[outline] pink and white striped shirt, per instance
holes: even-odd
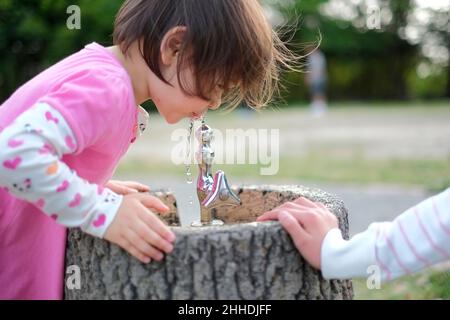
[[[445,191],[422,202],[406,211],[391,222],[372,223],[367,230],[356,235],[347,241],[343,239],[339,229],[332,229],[326,236],[322,245],[321,258],[322,264],[321,268],[323,276],[328,279],[343,279],[357,277],[366,277],[370,275],[368,267],[375,266],[379,268],[382,281],[389,281],[406,274],[410,274],[442,261],[450,260],[450,188]]]

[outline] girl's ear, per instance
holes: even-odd
[[[160,52],[161,57],[161,61],[164,65],[168,66],[177,61],[177,55],[181,48],[187,28],[183,26],[178,26],[180,27],[175,27],[171,29],[165,34],[161,43]]]

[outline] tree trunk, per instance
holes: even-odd
[[[116,246],[73,229],[69,233],[66,260],[67,266],[76,265],[81,269],[81,289],[70,289],[66,286],[65,299],[351,299],[353,294],[351,281],[327,281],[301,257],[288,235],[278,222],[257,223],[252,221],[258,216],[284,202],[293,200],[301,196],[324,203],[339,218],[341,231],[348,237],[347,212],[342,202],[334,197],[319,190],[296,187],[261,186],[235,189],[241,198],[243,204],[235,210],[228,209],[215,212],[216,217],[225,221],[227,225],[219,227],[204,227],[198,228],[177,226],[176,205],[174,197],[168,193],[159,192],[155,194],[172,208],[172,214],[166,220],[177,237],[174,251],[161,262],[153,262],[147,265],[141,263]]]

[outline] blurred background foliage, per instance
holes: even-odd
[[[286,33],[286,39],[291,38],[292,48],[302,55],[306,54],[305,43],[316,43],[321,34],[321,48],[327,58],[329,83],[328,94],[331,100],[394,100],[417,99],[439,99],[450,96],[450,81],[449,62],[450,42],[449,17],[450,1],[446,0],[264,0],[267,13],[273,23]],[[110,46],[114,17],[123,0],[26,0],[20,1],[0,0],[0,102],[5,99],[22,84],[42,70],[93,41]],[[283,97],[289,102],[308,100],[308,93],[303,74],[291,73],[286,75],[286,90]],[[77,4],[81,9],[81,30],[70,30],[65,26],[69,15],[66,11],[68,5]],[[378,8],[379,28],[367,27],[373,8]]]

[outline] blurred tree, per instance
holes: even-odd
[[[450,3],[449,1],[446,9],[423,8],[410,18],[410,25],[417,30],[418,35],[420,38],[420,43],[422,47],[422,52],[425,57],[441,67],[445,73],[446,78],[445,95],[446,97],[450,98],[450,70],[449,66],[450,54]]]
[[[0,54],[2,58],[0,62],[0,102],[8,97],[16,88],[41,71],[59,60],[79,50],[89,43],[94,41],[104,44],[111,44],[114,16],[121,4],[122,0],[98,0],[94,1],[84,0],[75,1],[63,0],[26,0],[22,1],[0,0]],[[81,29],[68,30],[66,24],[69,15],[66,11],[71,4],[79,5],[81,12]]]
[[[422,43],[433,32],[435,41],[448,47],[449,35],[448,10],[435,10],[430,13],[429,24],[425,27],[429,32],[424,34],[418,41],[413,41],[405,34],[405,30],[410,33],[412,26],[411,17],[419,8],[414,0],[375,0],[371,1],[363,0],[346,1],[342,0],[286,0],[272,1],[266,0],[269,4],[277,8],[285,17],[287,21],[295,21],[300,17],[298,27],[293,42],[302,44],[316,41],[321,34],[322,40],[320,46],[327,56],[329,77],[328,95],[333,99],[399,99],[423,97],[443,97],[446,93],[445,82],[441,81],[434,82],[430,81],[422,83],[416,72],[417,67],[424,57]],[[307,99],[307,93],[299,75],[287,74],[287,80],[290,99]],[[379,25],[370,25],[373,19],[379,19]],[[445,63],[436,68],[445,71]],[[447,66],[450,49],[447,49]],[[433,83],[440,86],[429,88]]]
[[[290,20],[295,20],[295,15],[301,15],[300,25],[294,39],[296,43],[306,43],[317,40],[321,34],[322,38],[320,46],[327,56],[329,69],[329,97],[336,99],[352,98],[361,99],[404,99],[409,97],[406,78],[408,71],[416,66],[418,50],[417,46],[399,37],[398,31],[407,25],[407,17],[412,5],[410,0],[394,1],[379,1],[375,11],[363,1],[317,0],[304,1],[300,0],[278,3],[278,9]],[[304,90],[291,85],[287,87],[294,93],[290,97],[297,98],[304,97]],[[369,28],[369,19],[379,19],[380,25],[374,29]],[[293,74],[287,78],[292,82]],[[295,92],[300,91],[300,97]]]
[[[450,96],[450,74],[448,66],[448,58],[450,50],[449,19],[449,9],[429,8],[419,8],[416,0],[263,0],[272,8],[271,17],[277,24],[284,19],[293,20],[300,15],[300,23],[293,40],[299,44],[317,41],[320,32],[322,39],[321,47],[328,59],[329,73],[329,97],[336,99],[401,99],[422,97],[426,98]],[[0,0],[0,101],[8,97],[15,89],[42,70],[93,41],[108,45],[112,43],[111,37],[114,17],[123,0],[21,0]],[[307,99],[308,95],[302,74],[291,73],[286,75],[289,100]],[[81,29],[70,30],[66,25],[68,5],[79,5],[81,12]],[[380,29],[368,25],[372,6],[379,9]],[[305,53],[305,47],[298,47],[298,53]],[[418,19],[426,13],[427,19]],[[416,34],[416,41],[410,34]]]

